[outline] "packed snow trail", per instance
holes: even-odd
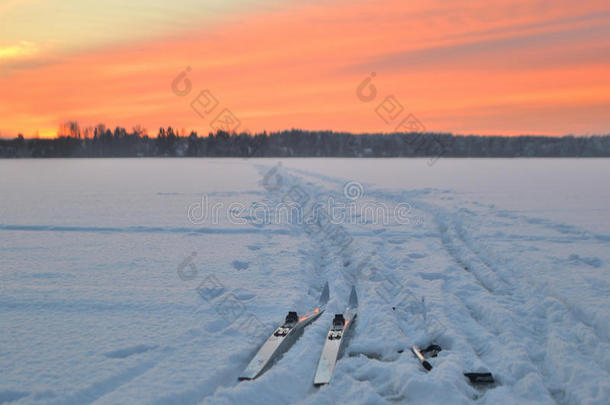
[[[608,361],[603,354],[607,347],[607,314],[602,314],[602,319],[593,326],[583,317],[575,315],[576,310],[562,299],[549,292],[540,291],[541,285],[528,273],[504,264],[490,254],[485,254],[485,240],[480,241],[481,248],[466,229],[471,217],[477,215],[468,208],[460,208],[454,212],[414,196],[421,193],[402,193],[397,196],[384,191],[366,190],[376,201],[397,202],[407,200],[415,210],[420,210],[425,218],[432,218],[438,235],[425,235],[437,240],[428,242],[427,248],[437,252],[410,254],[410,259],[434,255],[437,261],[439,251],[444,251],[449,263],[444,265],[445,271],[428,273],[419,268],[417,276],[423,281],[413,283],[413,276],[399,266],[382,262],[395,260],[387,244],[401,245],[406,242],[397,237],[398,232],[393,232],[391,238],[385,237],[387,230],[374,234],[381,235],[372,242],[381,262],[374,266],[391,272],[394,277],[402,277],[401,283],[408,285],[422,285],[435,280],[441,280],[442,311],[438,314],[444,324],[450,325],[435,338],[454,348],[458,362],[472,371],[494,371],[503,387],[497,390],[504,400],[508,400],[504,391],[509,385],[516,388],[509,393],[517,400],[530,400],[534,402],[579,403],[590,393],[600,393],[593,401],[604,401],[609,388],[604,380],[608,375]],[[341,183],[325,176],[310,175],[299,181],[297,176],[305,174],[300,169],[290,182],[304,188],[313,183],[318,187],[310,192],[314,199],[325,194],[339,198],[331,185]],[[389,347],[380,347],[376,355],[369,349],[366,358],[373,361],[383,358]],[[586,343],[581,339],[572,340],[570,333],[575,327],[588,337]],[[470,387],[462,385],[462,392],[466,398],[479,399],[479,393],[473,393]],[[539,386],[534,393],[520,394],[522,384]],[[341,263],[336,263],[338,268],[353,259],[342,252]],[[362,236],[366,245],[367,234],[358,226],[352,233]],[[408,393],[402,394],[398,388],[389,396],[408,398]],[[422,298],[436,295],[433,289],[421,292]],[[454,377],[453,385],[464,381],[459,371]],[[361,336],[369,333],[359,328],[354,347]],[[331,188],[321,192],[321,182],[330,183]],[[494,393],[488,392],[486,398],[495,401]],[[369,314],[380,314],[383,310],[369,310]],[[436,191],[428,190],[420,195],[428,196]],[[320,251],[327,241],[318,241]],[[284,178],[291,176],[289,170],[284,170]],[[419,333],[414,326],[412,336],[417,337]],[[406,240],[417,235],[404,234]],[[571,371],[566,371],[565,364],[569,364]],[[440,242],[442,250],[434,248]],[[317,185],[310,178],[318,178]],[[374,283],[374,278],[365,281]],[[444,356],[453,356],[445,351]],[[386,341],[382,335],[380,341]]]

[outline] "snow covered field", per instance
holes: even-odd
[[[442,159],[430,167],[425,159],[283,159],[280,166],[277,159],[76,159],[72,160],[0,160],[0,403],[132,404],[333,404],[340,400],[361,404],[499,404],[608,404],[610,400],[610,159]],[[282,321],[288,310],[310,310],[328,279],[331,297],[327,310],[277,363],[257,380],[238,382],[237,377],[269,333]],[[333,313],[343,311],[352,283],[356,283],[360,305],[351,340],[329,386],[315,388],[311,383]],[[444,348],[431,362],[434,370],[427,374],[408,350],[413,343],[422,346],[436,342]],[[492,371],[498,384],[486,388],[470,386],[463,371]],[[312,210],[320,214],[313,225],[298,215]],[[297,201],[304,210],[287,210],[282,201]]]

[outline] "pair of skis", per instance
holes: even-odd
[[[251,380],[257,378],[270,368],[277,359],[295,343],[303,329],[315,320],[325,311],[329,296],[329,287],[326,283],[316,308],[300,318],[296,312],[289,312],[284,323],[275,330],[262,346],[239,377],[239,380]],[[352,287],[348,306],[343,314],[336,314],[327,336],[314,379],[314,385],[323,385],[329,382],[333,372],[344,341],[344,336],[351,326],[356,317],[358,304],[355,288]]]

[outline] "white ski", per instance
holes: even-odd
[[[351,327],[357,315],[358,302],[355,287],[352,287],[348,305],[343,314],[335,314],[332,325],[327,335],[318,365],[314,379],[314,385],[319,386],[329,383],[335,368],[336,363],[341,353],[341,350],[344,345],[345,335]]]
[[[272,335],[268,338],[242,373],[238,378],[240,380],[251,380],[256,378],[266,371],[281,354],[288,350],[297,339],[298,334],[301,330],[320,316],[324,311],[329,298],[329,287],[327,282],[323,290],[316,308],[304,315],[300,316],[295,312],[289,312],[284,323],[275,330]]]

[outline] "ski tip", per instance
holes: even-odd
[[[358,306],[358,300],[355,286],[352,286],[352,287],[349,299],[349,304],[348,304],[350,308],[354,308]]]
[[[319,306],[322,307],[327,304],[327,303],[329,300],[329,285],[327,281],[325,284],[319,300]]]

